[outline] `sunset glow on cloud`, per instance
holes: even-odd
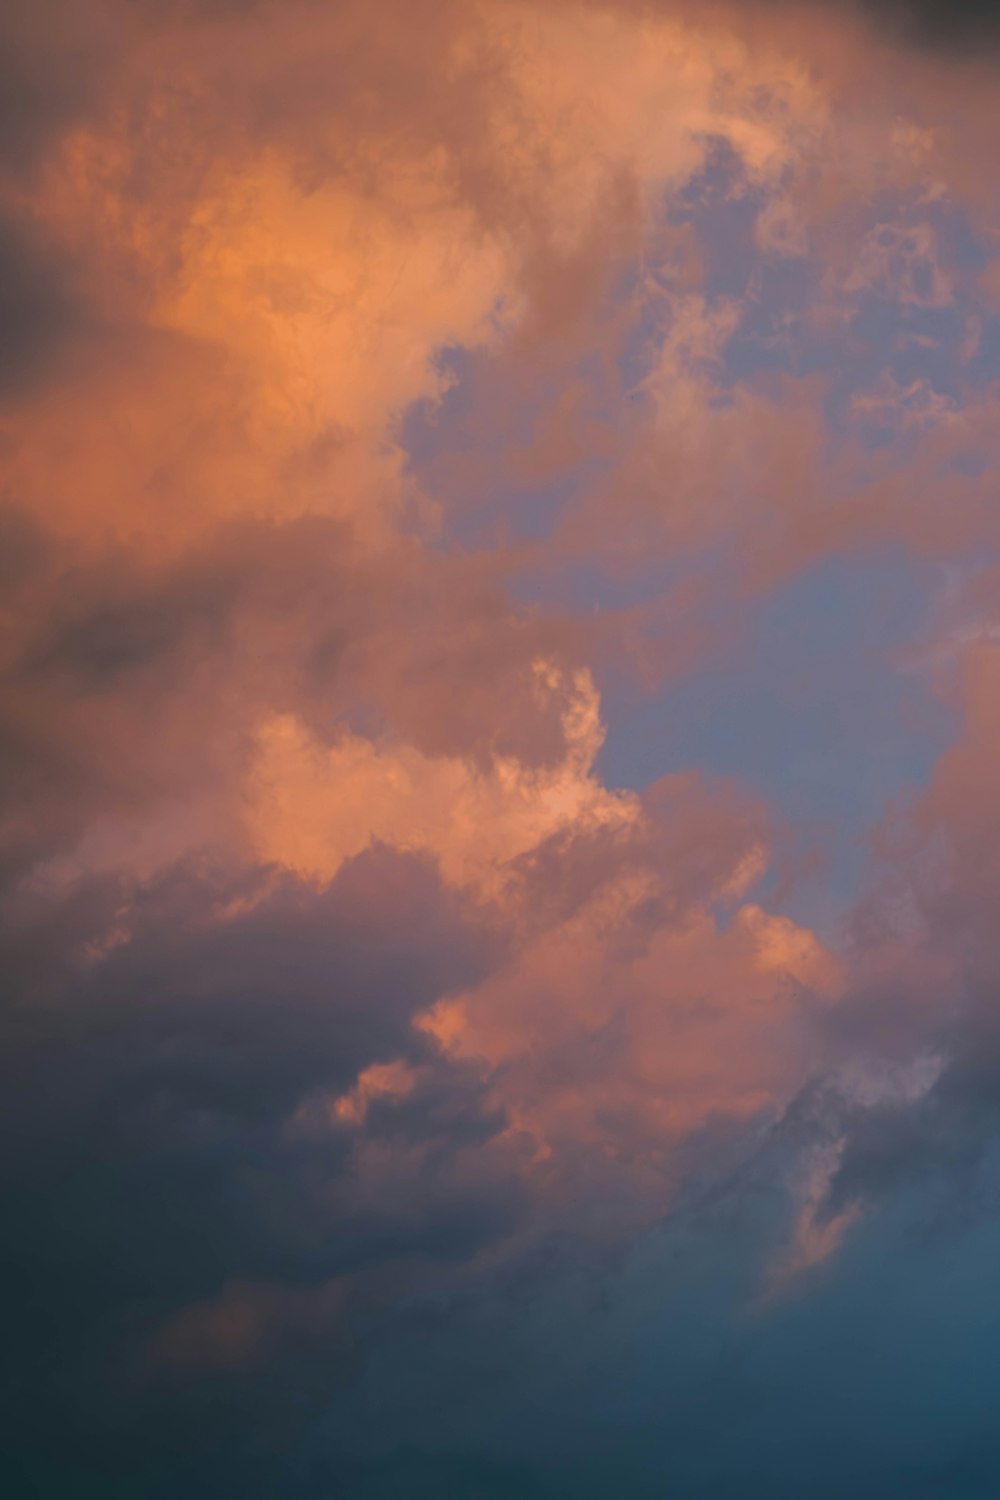
[[[0,939],[4,1002],[5,1496],[84,1499],[481,1500],[622,1496],[624,1500],[979,1500],[996,1493],[1000,1217],[1000,503],[1000,17],[989,5],[783,0],[16,0],[0,26]]]

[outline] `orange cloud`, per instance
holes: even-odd
[[[294,718],[264,723],[246,805],[250,837],[261,860],[282,864],[313,879],[330,880],[342,863],[376,842],[434,853],[447,879],[493,888],[506,865],[560,832],[625,827],[637,817],[633,797],[604,789],[593,774],[593,762],[603,738],[594,686],[585,672],[568,681],[553,666],[536,661],[531,670],[530,691],[559,703],[565,746],[564,756],[551,767],[527,767],[511,757],[498,756],[487,770],[454,757],[430,757],[406,746],[381,745],[345,732],[329,747],[316,744]]]
[[[482,1068],[494,1099],[552,1176],[580,1149],[666,1181],[670,1150],[690,1131],[780,1105],[809,1071],[808,1009],[841,993],[843,973],[815,934],[751,898],[769,856],[762,821],[739,805],[710,814],[699,779],[674,784],[668,809],[603,782],[597,666],[655,672],[697,656],[712,609],[722,614],[828,553],[893,540],[934,554],[996,539],[991,481],[957,465],[996,428],[992,393],[960,400],[887,375],[853,396],[856,422],[894,419],[914,448],[873,454],[856,428],[832,438],[822,375],[736,379],[724,359],[760,288],[712,291],[705,250],[663,211],[725,143],[759,208],[752,241],[764,259],[815,262],[819,294],[804,316],[809,331],[848,328],[859,300],[875,291],[908,313],[952,307],[957,283],[928,215],[949,191],[988,221],[971,111],[996,112],[979,75],[892,52],[853,17],[774,7],[413,3],[385,7],[288,5],[198,23],[186,12],[142,27],[114,4],[100,8],[119,63],[98,94],[59,116],[32,171],[7,174],[1,200],[47,248],[73,310],[45,378],[4,392],[2,441],[6,488],[52,549],[3,618],[21,780],[4,832],[57,885],[118,869],[142,876],[207,846],[324,884],[375,843],[431,856],[446,882],[487,908],[508,949],[497,973],[425,1014],[422,1026],[446,1054]],[[405,437],[406,415],[442,413],[450,382],[443,351],[476,354],[508,383],[508,405],[487,398],[471,453],[420,478]],[[610,623],[583,607],[518,604],[507,588],[518,567],[551,578],[566,563],[625,580],[655,565],[684,574],[681,588]],[[992,688],[969,687],[974,744],[943,763],[926,805],[971,845],[992,792]],[[519,540],[503,509],[515,491],[558,481],[592,458],[603,466],[542,536]],[[484,560],[464,554],[448,526],[494,498],[507,539]],[[257,1325],[240,1299],[176,1336],[243,1349]],[[918,205],[916,222],[863,216],[880,193]],[[354,1119],[387,1079],[369,1071],[340,1100]],[[632,381],[621,354],[644,328],[649,359]],[[64,801],[45,780],[66,762],[74,775]],[[713,547],[735,560],[712,574]],[[529,436],[510,436],[522,406]]]

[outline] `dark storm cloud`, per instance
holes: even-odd
[[[414,1013],[483,972],[490,946],[422,860],[376,851],[349,864],[328,890],[316,893],[289,878],[212,874],[189,866],[130,896],[115,882],[88,882],[61,906],[8,914],[4,935],[3,1175],[7,1293],[12,1294],[4,1361],[5,1404],[19,1428],[6,1473],[45,1495],[57,1493],[62,1463],[107,1479],[137,1463],[144,1488],[159,1445],[175,1440],[174,1483],[187,1448],[233,1442],[244,1454],[254,1449],[254,1423],[295,1424],[297,1399],[280,1385],[287,1356],[306,1389],[318,1371],[325,1391],[350,1356],[351,1340],[339,1323],[312,1346],[297,1292],[409,1257],[462,1257],[507,1228],[517,1199],[500,1183],[459,1191],[448,1181],[453,1153],[494,1133],[501,1122],[485,1117],[474,1081],[457,1072],[431,1078],[397,1121],[386,1102],[366,1128],[370,1138],[401,1133],[426,1145],[405,1194],[367,1196],[349,1167],[356,1134],[317,1105],[323,1129],[296,1126],[298,1106],[340,1094],[368,1063],[401,1056],[425,1060],[425,1046],[409,1024]],[[227,1379],[214,1368],[149,1369],[146,1353],[158,1327],[186,1305],[209,1301],[234,1281],[287,1289],[292,1312],[278,1295],[266,1370]],[[53,1423],[60,1432],[61,1458],[46,1452]]]
[[[935,1204],[926,1179],[884,1187],[838,1255],[764,1298],[765,1274],[796,1216],[794,1180],[804,1152],[831,1142],[861,1111],[818,1080],[770,1128],[743,1133],[737,1166],[714,1171],[703,1158],[688,1188],[659,1225],[617,1257],[588,1259],[579,1243],[554,1238],[453,1296],[416,1298],[376,1333],[359,1386],[334,1402],[306,1449],[307,1495],[363,1500],[451,1493],[507,1500],[525,1496],[692,1500],[790,1500],[805,1493],[823,1500],[928,1497],[945,1493],[986,1500],[995,1481],[994,1395],[998,1366],[994,1284],[1000,1222],[996,1207],[930,1237],[922,1231]],[[382,1400],[376,1419],[367,1404],[376,1391]]]
[[[905,37],[929,46],[968,48],[1000,42],[1000,7],[995,0],[865,0],[866,7],[876,18]]]

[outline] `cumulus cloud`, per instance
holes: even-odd
[[[635,1494],[859,1493],[880,1472],[909,1495],[935,1473],[972,1497],[989,1443],[974,1401],[920,1443],[862,1422],[848,1453],[835,1445],[850,1412],[841,1386],[807,1410],[800,1386],[825,1339],[841,1382],[906,1236],[968,1226],[983,1257],[991,1244],[996,872],[996,216],[991,181],[996,92],[989,17],[970,8],[487,0],[480,4],[100,3],[87,11],[53,0],[5,18],[0,111],[0,767],[5,1181],[14,1303],[4,1377],[18,1431],[7,1463],[11,1493],[132,1495]],[[760,762],[758,720],[779,723],[780,693],[736,704],[724,668],[793,585],[811,681],[841,683],[824,765],[870,740],[854,675],[876,669],[903,748],[875,786],[877,827],[819,817],[796,796],[800,722],[778,730],[780,776]],[[873,562],[891,617],[893,568],[919,597],[900,628],[858,649],[814,628],[829,560]],[[943,1271],[919,1266],[878,1326],[901,1340]],[[651,773],[620,785],[615,751],[641,735]]]

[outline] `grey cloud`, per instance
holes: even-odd
[[[865,0],[866,7],[881,21],[887,24],[903,36],[926,46],[963,49],[1000,41],[1000,9],[994,0]]]
[[[273,1419],[284,1439],[302,1418],[281,1379],[329,1392],[351,1344],[338,1336],[312,1344],[293,1330],[258,1373],[149,1371],[141,1351],[176,1309],[215,1296],[233,1278],[304,1289],[407,1259],[465,1257],[509,1228],[519,1209],[515,1186],[489,1180],[472,1190],[450,1182],[454,1152],[494,1134],[502,1122],[484,1114],[475,1079],[439,1066],[410,1018],[442,994],[477,977],[491,961],[491,944],[425,862],[377,850],[352,862],[326,891],[314,892],[291,879],[183,868],[131,896],[115,881],[85,884],[62,908],[8,914],[3,957],[6,982],[2,1174],[8,1291],[14,1292],[2,1373],[7,1401],[19,1429],[6,1474],[37,1475],[38,1494],[56,1493],[60,1464],[46,1456],[53,1424],[81,1475],[149,1474],[172,1422],[179,1450],[168,1466],[179,1484],[185,1446],[227,1445],[231,1476],[255,1445],[254,1428]],[[345,1090],[367,1063],[407,1055],[433,1074],[399,1121],[385,1105],[371,1122],[371,1134],[402,1132],[426,1145],[406,1195],[366,1198],[350,1169],[355,1136],[332,1120],[323,1134],[291,1128],[298,1104]],[[124,918],[131,936],[101,954],[101,939]],[[200,1484],[214,1468],[202,1451]],[[224,915],[243,900],[252,909]]]
[[[49,374],[55,361],[88,328],[88,311],[69,261],[26,223],[0,210],[0,398],[10,399],[31,389]]]

